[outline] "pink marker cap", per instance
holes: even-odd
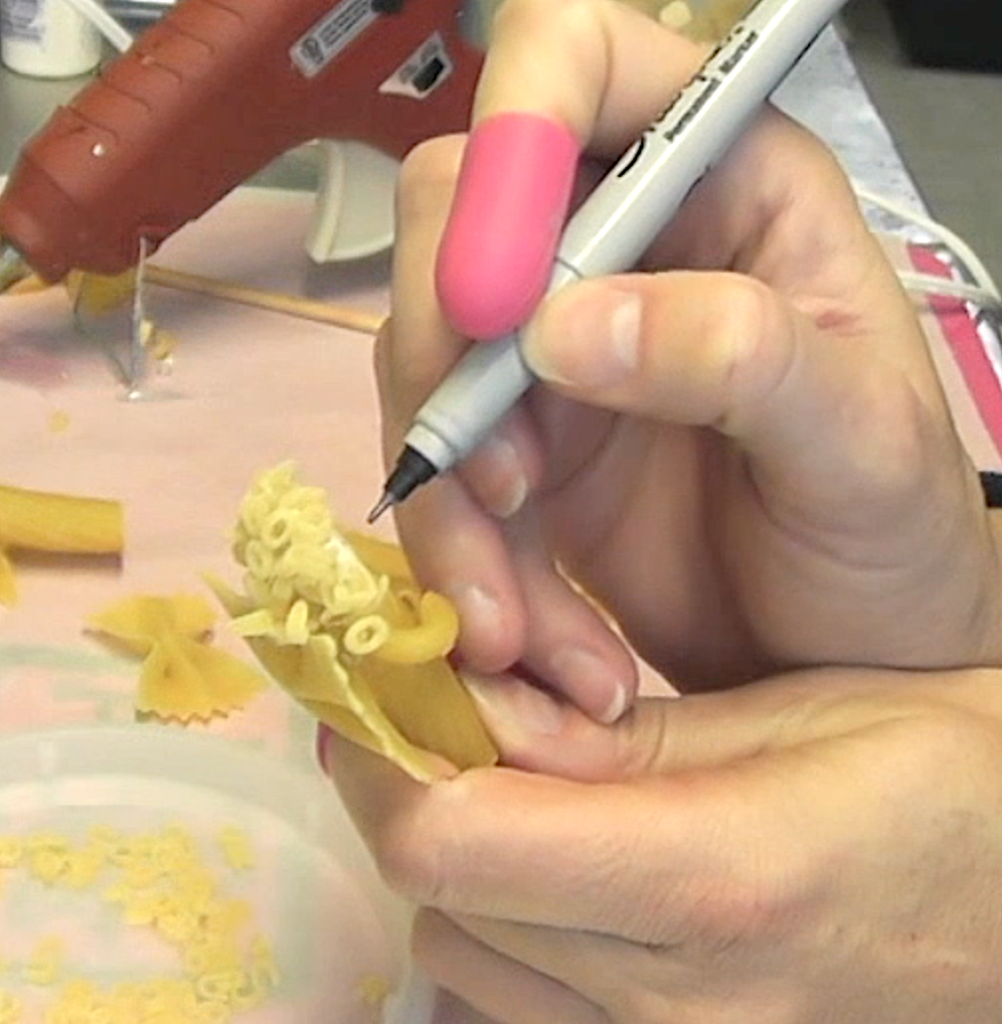
[[[497,339],[528,321],[546,291],[572,192],[580,149],[576,136],[562,124],[540,115],[514,112],[493,116],[475,127],[467,141],[453,206],[438,253],[436,276],[437,296],[450,323],[465,335],[478,340]]]

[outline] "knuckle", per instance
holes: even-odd
[[[735,421],[742,415],[734,410],[752,410],[780,386],[790,367],[794,346],[776,344],[783,332],[779,330],[777,305],[773,293],[764,283],[745,275],[732,274],[723,279],[727,286],[718,290],[711,328],[705,341],[705,357],[711,379],[719,387],[721,406],[724,410],[715,426],[725,434],[738,432],[742,425]]]
[[[855,393],[848,396],[840,413],[850,443],[846,450],[855,463],[853,470],[876,498],[883,494],[896,500],[920,498],[930,471],[930,458],[942,456],[940,445],[933,438],[934,430],[929,411],[910,381],[903,373],[878,364],[866,376]]]
[[[464,823],[471,803],[476,797],[476,782],[460,777],[430,788],[413,812],[400,817],[379,842],[377,857],[380,873],[389,887],[416,905],[442,909],[466,910],[468,879],[476,874],[476,845]]]
[[[442,210],[447,208],[455,189],[465,139],[464,135],[445,135],[422,141],[408,152],[399,169],[396,190],[396,210],[398,222],[403,225],[414,219],[424,219],[430,212],[440,218]]]
[[[443,873],[436,843],[414,837],[421,834],[405,830],[400,834],[396,834],[378,850],[377,859],[380,873],[389,888],[418,906],[439,906],[443,887]]]
[[[374,339],[372,350],[372,363],[373,371],[380,393],[385,394],[389,380],[389,370],[391,365],[393,324],[389,316],[380,327]]]
[[[990,758],[998,758],[1000,740],[997,728],[991,721],[963,708],[939,705],[933,708],[924,707],[902,721],[902,729],[907,731],[907,750],[916,762],[914,772],[910,774],[918,786],[926,786],[935,778],[944,778],[949,785],[953,775],[943,773],[943,764],[963,772],[966,768],[975,771]]]
[[[643,984],[624,984],[620,982],[617,986],[616,996],[609,1000],[613,1005],[612,1019],[617,1024],[657,1024],[669,1020],[676,1024],[687,1020],[683,1010],[680,1016],[680,1001]]]
[[[561,32],[575,31],[579,25],[593,26],[606,0],[507,0],[496,9],[493,20],[494,33],[519,38],[530,32],[535,33],[543,27]]]
[[[703,901],[694,923],[695,943],[704,953],[719,955],[750,947],[754,948],[784,932],[792,917],[792,907],[795,901],[773,884],[760,878],[751,881],[723,884]]]
[[[780,859],[774,857],[770,845],[759,851],[748,849],[742,868],[728,870],[725,876],[708,876],[696,900],[689,933],[683,937],[690,954],[704,961],[723,962],[788,942],[791,935],[809,929],[823,906],[823,882],[815,864],[805,856],[801,860],[793,852]]]

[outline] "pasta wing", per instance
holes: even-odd
[[[137,711],[179,721],[204,720],[243,707],[267,685],[259,672],[227,652],[209,645],[215,615],[207,601],[198,595],[179,594],[174,596],[136,595],[117,602],[90,618],[90,627],[112,638],[117,645],[144,658],[135,701]]]

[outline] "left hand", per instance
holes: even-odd
[[[423,906],[414,941],[418,959],[439,983],[504,1024],[836,1024],[986,1024],[999,1021],[1002,989],[1002,673],[988,670],[907,675],[890,671],[835,669],[796,673],[728,692],[639,702],[616,726],[607,727],[513,679],[479,685],[487,719],[512,767],[478,770],[427,787],[411,782],[385,761],[328,736],[326,762],[389,883]]]

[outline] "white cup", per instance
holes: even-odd
[[[100,61],[102,50],[102,38],[95,26],[66,0],[0,0],[2,32],[0,36],[0,58],[5,66],[14,71],[28,76],[46,78],[63,78],[81,75],[94,69]]]

